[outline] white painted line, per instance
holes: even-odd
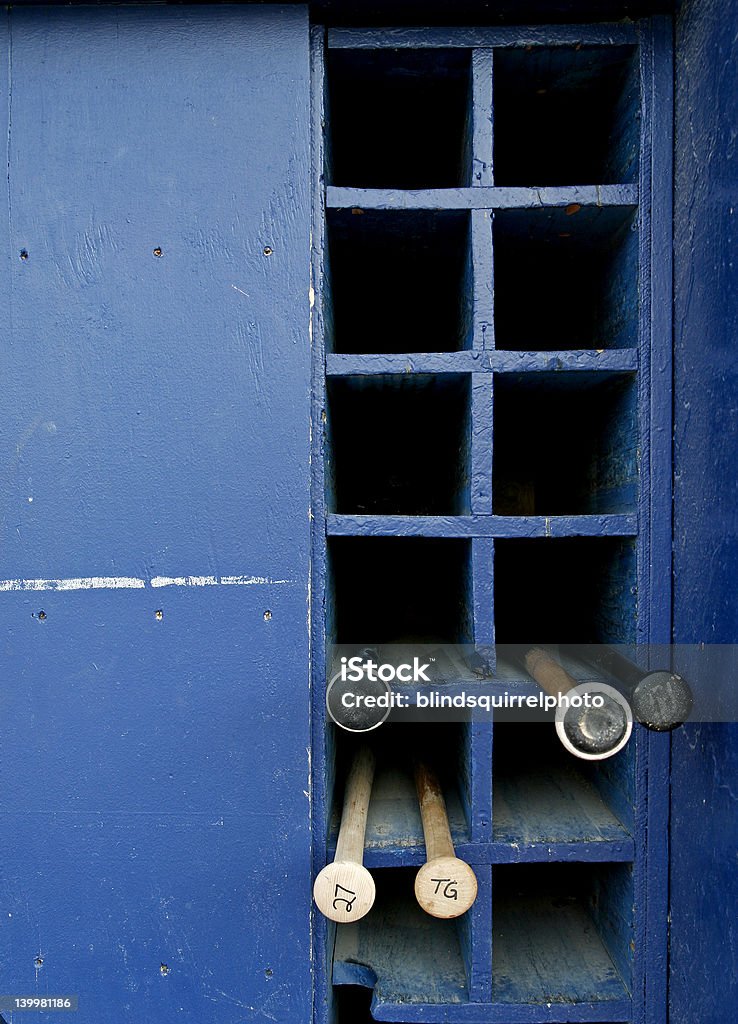
[[[274,580],[266,577],[250,576],[225,576],[221,577],[209,576],[194,576],[172,577],[157,576],[151,579],[151,586],[155,588],[170,586],[202,586],[235,585],[239,586],[254,585],[281,585],[293,583],[293,580]]]
[[[98,589],[138,589],[146,587],[143,579],[124,577],[87,577],[85,578],[53,579],[34,579],[4,580],[0,581],[0,592],[5,591],[64,591]]]
[[[170,586],[212,586],[218,584],[218,578],[213,576],[190,576],[176,577],[158,576],[151,579],[151,586],[155,588]]]
[[[86,577],[63,579],[28,579],[0,580],[0,592],[21,591],[66,591],[100,589],[142,589],[147,587],[146,581],[140,578],[124,577]],[[267,577],[242,575],[240,576],[185,576],[177,577],[159,576],[152,578],[149,585],[153,588],[159,588],[173,586],[196,587],[215,586],[282,585],[294,584],[294,580],[281,579],[275,580]]]
[[[235,585],[239,586],[256,585],[285,585],[294,583],[296,581],[283,579],[277,580],[264,577],[250,576],[225,576],[220,578],[221,585]]]

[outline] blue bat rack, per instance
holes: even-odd
[[[670,592],[651,572],[670,560],[670,321],[671,23],[659,18],[628,24],[521,29],[315,30],[313,40],[315,197],[314,234],[315,641],[314,722],[316,867],[326,856],[348,746],[325,720],[323,697],[331,643],[372,643],[412,633],[486,645],[527,639],[660,642],[669,637]],[[451,771],[447,795],[458,854],[475,866],[480,897],[460,921],[431,920],[412,901],[413,869],[423,862],[422,830],[400,754],[409,739],[398,725],[377,740],[383,757],[370,812],[365,864],[376,871],[377,904],[362,922],[317,930],[322,962],[318,1020],[328,1020],[344,985],[373,988],[371,1011],[376,1020],[446,1022],[657,1021],[662,998],[663,964],[666,941],[666,790],[668,739],[640,729],[623,754],[586,770],[572,764],[547,731],[527,732],[502,724],[447,727],[414,741],[445,752]]]

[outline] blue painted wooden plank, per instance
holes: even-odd
[[[476,352],[495,348],[494,336],[495,334],[494,321],[495,314],[494,293],[493,215],[489,211],[474,210],[471,215],[471,248],[473,263],[473,347]]]
[[[675,346],[674,375],[675,457],[673,642],[721,645],[721,670],[709,682],[714,695],[734,693],[738,667],[738,621],[735,584],[738,567],[735,520],[738,503],[738,434],[734,426],[738,379],[735,340],[738,335],[738,263],[735,258],[735,205],[730,198],[738,192],[738,168],[730,147],[714,141],[734,138],[737,131],[738,64],[734,60],[738,2],[702,3],[687,0],[676,19],[675,274]],[[733,1019],[738,1001],[738,974],[736,970],[738,882],[734,859],[738,843],[738,724],[729,722],[688,724],[672,737],[669,1020],[674,1024],[686,1024],[697,1019],[721,1021]],[[677,670],[687,669],[677,648]]]
[[[571,765],[563,761],[544,763],[536,762],[534,750],[532,758],[503,765],[496,751],[495,774],[494,834],[496,839],[513,845],[580,843],[627,843],[629,836],[623,825],[591,783]],[[522,727],[520,733],[521,747],[524,739]]]
[[[488,658],[490,670],[494,670],[494,600],[493,595],[494,573],[494,545],[491,539],[484,538],[472,540],[473,598],[474,638],[475,645],[484,649]]]
[[[723,644],[722,670],[710,684],[718,695],[734,689],[738,628],[735,606],[736,433],[725,424],[733,416],[736,375],[734,340],[738,313],[734,251],[734,207],[718,198],[736,187],[736,170],[725,149],[712,149],[710,139],[735,132],[736,67],[731,55],[731,36],[738,14],[735,3],[720,6],[688,4],[677,26],[677,63],[681,71],[677,87],[676,216],[676,291],[675,410],[676,422],[674,638],[677,643]],[[699,1015],[716,1020],[733,1015],[738,992],[735,964],[736,934],[736,877],[731,854],[738,846],[736,783],[738,776],[738,728],[734,720],[727,724],[689,725],[672,739],[670,1016],[681,1024]]]
[[[243,1018],[244,1005],[289,1024],[310,1014],[309,846],[308,511],[309,407],[308,282],[310,226],[307,180],[297,172],[309,159],[307,16],[306,8],[61,8],[6,11],[12,27],[12,115],[7,168],[11,219],[3,288],[12,290],[0,359],[5,401],[0,412],[4,578],[136,577],[144,587],[2,593],[3,709],[2,828],[13,840],[3,852],[0,990],[8,992],[79,992],[78,1024],[105,1024],[127,1018],[226,1024]],[[151,586],[152,578],[239,575],[250,585]],[[285,672],[292,683],[292,700],[283,703]]]
[[[484,350],[441,353],[371,354],[328,353],[326,357],[326,375],[331,376],[362,376],[376,374],[458,374],[463,372],[490,373],[533,373],[554,372],[569,373],[578,371],[611,373],[632,372],[638,369],[638,349],[537,351]]]
[[[650,333],[650,359],[647,366],[651,397],[644,418],[648,417],[647,480],[642,486],[649,494],[647,567],[648,637],[651,644],[664,644],[671,639],[672,603],[672,504],[673,370],[672,347],[673,231],[672,190],[662,184],[673,180],[673,141],[671,129],[674,115],[672,33],[671,19],[656,16],[649,25],[649,37],[642,45],[643,73],[647,71],[643,133],[650,133],[650,167],[643,168],[642,183],[650,182],[649,289],[642,294]],[[667,996],[669,880],[667,867],[669,859],[669,803],[671,735],[648,734],[648,802],[646,826],[648,878],[644,904],[637,908],[643,915],[646,939],[642,962],[645,985],[643,1021],[647,1024],[664,1024],[669,1013]]]
[[[530,210],[565,207],[577,204],[582,207],[604,208],[609,207],[635,207],[638,202],[638,184],[591,184],[550,186],[546,187],[494,186],[481,184],[475,187],[424,189],[381,189],[328,186],[326,190],[326,201],[328,209],[447,210],[476,210],[512,209]]]
[[[353,536],[456,537],[544,538],[634,536],[637,532],[636,516],[626,514],[555,516],[546,517],[478,515],[445,517],[429,516],[373,516],[328,514],[326,521],[328,536]]]
[[[438,28],[393,28],[371,29],[329,28],[327,40],[329,47],[354,49],[369,48],[461,48],[599,45],[605,46],[637,42],[636,25],[626,22],[583,25],[531,25],[521,26]]]
[[[564,1007],[554,1004],[550,1006],[529,1004],[495,1003],[487,1005],[470,1003],[443,1007],[419,1003],[407,1004],[392,1004],[373,1000],[371,1008],[373,1019],[408,1024],[419,1022],[426,1024],[526,1024],[575,1024],[612,1024],[631,1021],[631,1005],[629,1000],[614,1000],[601,1003],[586,1003],[568,1004]],[[355,969],[355,976],[359,977],[359,971]]]
[[[631,837],[617,841],[613,840],[570,842],[530,842],[495,840],[476,843],[460,842],[455,844],[457,856],[473,865],[495,864],[614,863],[631,863],[634,858],[634,843]],[[403,842],[393,845],[366,848],[364,863],[368,869],[378,869],[402,867],[420,867],[425,861],[422,837],[417,845],[408,845]],[[328,845],[328,857],[335,852],[335,843]]]
[[[492,186],[494,182],[493,171],[493,56],[492,51],[474,50],[472,54],[472,111],[473,125],[472,148],[472,185],[476,187]]]
[[[327,293],[326,266],[325,186],[326,157],[325,146],[326,100],[324,49],[325,30],[314,25],[310,30],[311,89],[312,238],[311,255],[311,340],[312,344],[311,479],[310,517],[312,522],[310,600],[311,655],[311,788],[312,872],[315,876],[327,862],[327,841],[335,776],[334,751],[328,737],[324,695],[326,684],[326,631],[328,627],[327,560],[325,529],[326,501],[326,393],[324,369],[327,333],[330,329],[330,297]],[[334,926],[312,908],[312,955],[314,970],[313,1012],[316,1024],[328,1024],[334,1017],[331,969]]]
[[[477,879],[478,891],[477,898],[469,912],[459,920],[459,933],[461,945],[467,967],[469,999],[471,1003],[486,1003],[492,1000],[492,868],[486,865],[473,864]]]
[[[472,381],[470,447],[470,510],[473,515],[489,515],[492,511],[492,462],[493,428],[493,394],[492,377],[487,374],[475,375]]]

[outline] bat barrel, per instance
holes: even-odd
[[[566,749],[576,757],[586,760],[600,760],[615,755],[625,746],[632,732],[633,715],[628,703],[616,689],[604,683],[579,683],[547,652],[537,647],[521,648],[521,657],[526,669],[546,693],[557,698],[566,697],[567,701],[557,708],[555,718],[557,735]]]
[[[622,693],[629,701],[636,721],[655,731],[670,731],[687,721],[693,707],[693,696],[689,684],[678,674],[665,670],[646,673],[621,653],[606,645],[583,645],[574,649],[577,655],[614,679]]]

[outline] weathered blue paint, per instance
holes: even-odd
[[[394,209],[532,209],[565,207],[575,203],[585,207],[634,206],[638,203],[638,188],[636,184],[596,185],[565,185],[536,188],[509,186],[480,186],[468,188],[411,189],[403,190],[380,188],[360,188],[328,186],[326,192],[326,204],[329,208]]]
[[[677,87],[676,91],[675,240],[675,363],[674,367],[675,463],[674,638],[677,643],[737,644],[736,583],[738,564],[735,523],[738,487],[735,468],[738,463],[736,344],[738,325],[735,203],[738,180],[734,150],[737,123],[738,67],[735,42],[738,8],[736,1],[699,3],[685,0],[676,23]],[[735,851],[738,846],[736,779],[738,772],[738,726],[734,724],[688,724],[672,738],[670,1018],[671,1024],[685,1024],[697,1020],[717,1024],[734,1018],[738,996]],[[734,692],[738,666],[733,648],[725,648],[724,670],[710,682],[717,692]]]
[[[636,517],[632,515],[517,516],[482,515],[445,517],[427,516],[373,516],[328,514],[326,526],[329,536],[381,536],[543,538],[634,536],[637,531]],[[493,578],[485,573],[483,577],[487,581]]]
[[[0,871],[0,988],[4,994],[79,993],[78,1024],[143,1019],[221,1024],[259,1017],[295,1024],[311,1019],[310,908],[308,603],[309,341],[309,71],[305,7],[11,9],[1,28],[8,82],[8,197],[4,203],[3,340],[1,347],[2,579],[131,576],[148,581],[141,589],[0,593],[3,750],[0,784],[4,849]],[[153,576],[258,576],[250,586],[150,586]]]
[[[326,849],[335,785],[335,754],[332,730],[327,727],[324,695],[326,682],[327,638],[333,631],[333,599],[328,572],[328,558],[325,527],[327,496],[330,492],[331,467],[327,463],[328,436],[322,425],[327,413],[325,375],[326,333],[332,332],[332,314],[326,256],[325,201],[326,158],[324,132],[326,100],[324,53],[324,30],[314,26],[310,32],[311,84],[311,140],[312,234],[311,241],[312,429],[311,450],[312,472],[311,508],[312,527],[311,608],[311,663],[312,707],[311,711],[313,874],[317,875],[326,862]],[[313,909],[314,1021],[318,1024],[334,1024],[335,1012],[331,983],[332,958],[336,926]]]
[[[410,353],[368,354],[328,353],[326,357],[326,375],[331,376],[362,376],[374,374],[423,373],[436,375],[462,372],[491,373],[599,371],[603,372],[630,372],[638,368],[638,349],[548,351],[509,351],[501,350],[467,351],[448,353]],[[480,323],[486,322],[480,315]]]
[[[493,163],[493,126],[492,122],[493,100],[493,51],[472,50],[472,127],[473,131],[472,142],[472,185],[476,187],[492,186],[494,182]]]
[[[604,23],[580,25],[535,25],[474,28],[458,27],[448,28],[402,27],[359,30],[336,28],[328,31],[328,47],[353,49],[364,48],[471,48],[524,48],[528,46],[560,46],[593,45],[608,46],[636,42],[636,25],[627,23]]]

